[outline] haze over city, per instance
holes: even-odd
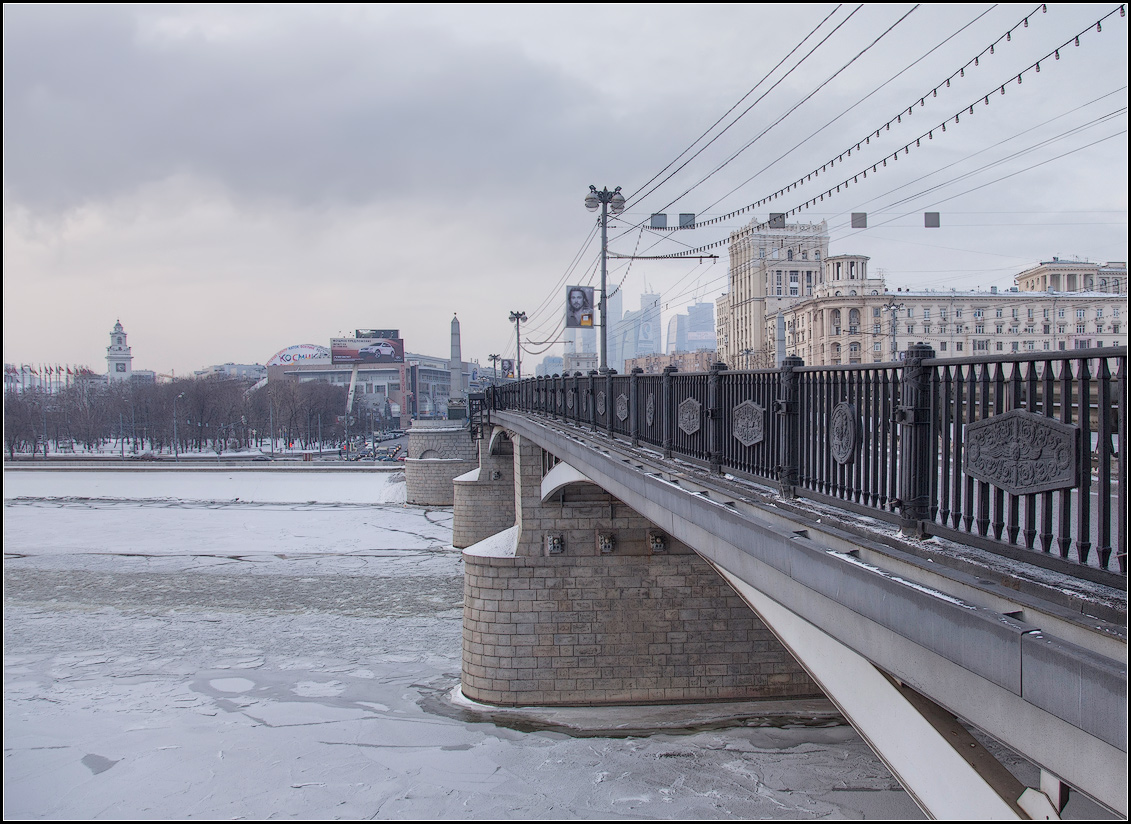
[[[1126,261],[1126,20],[1113,4],[841,7],[832,5],[653,7],[644,12],[613,7],[387,6],[5,6],[4,351],[8,363],[81,363],[102,370],[108,331],[119,318],[129,331],[137,368],[182,375],[216,362],[262,363],[287,344],[326,342],[357,328],[398,328],[410,351],[446,355],[452,312],[461,318],[465,360],[514,355],[510,310],[527,311],[532,352],[558,351],[566,283],[594,284],[600,245],[582,200],[590,185],[624,188],[629,207],[610,228],[610,249],[623,254],[664,255],[721,241],[752,218],[789,211],[866,169],[869,176],[803,210],[791,219],[828,222],[832,251],[868,255],[893,286],[969,289],[1012,286],[1013,274],[1053,256]],[[718,246],[719,260],[614,260],[609,275],[630,310],[643,290],[662,295],[664,320],[697,300],[713,301],[726,287],[727,247]],[[687,232],[654,233],[638,228],[652,212],[695,213],[701,223],[761,201],[840,157],[834,169],[741,215]],[[869,229],[850,229],[850,212],[868,211]],[[926,210],[941,212],[941,228],[923,229]],[[897,162],[881,160],[906,145]]]

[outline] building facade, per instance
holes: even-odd
[[[826,271],[826,285],[813,296],[779,313],[785,330],[783,354],[801,357],[807,366],[892,362],[911,344],[921,342],[931,346],[938,357],[961,357],[1048,352],[1127,345],[1126,296],[1094,291],[1025,291],[1015,287],[1007,291],[908,290],[887,291],[881,279],[868,277],[854,284],[830,282]],[[827,265],[850,260],[851,256],[829,259]]]
[[[1043,261],[1036,266],[1019,273],[1014,280],[1019,290],[1029,292],[1065,292],[1088,291],[1127,295],[1127,262],[1094,263],[1087,261],[1062,261],[1056,256],[1049,261]]]
[[[640,367],[645,374],[660,374],[667,366],[673,366],[681,372],[707,372],[716,361],[718,356],[714,350],[698,350],[691,352],[683,352],[667,354],[645,355],[627,361],[625,365],[626,371],[630,372],[634,368]]]
[[[768,221],[752,220],[748,226],[734,232],[730,235],[727,301],[716,301],[718,316],[717,344],[720,359],[727,363],[751,362],[752,357],[760,360],[750,365],[759,367],[773,364],[761,362],[764,353],[773,351],[777,330],[767,325],[767,319],[776,317],[779,312],[814,294],[823,272],[821,264],[828,256],[829,235],[826,223],[786,224],[782,216],[772,215]]]

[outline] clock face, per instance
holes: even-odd
[[[124,373],[126,370],[126,365],[123,363],[116,363],[115,368],[116,372],[120,372]]]

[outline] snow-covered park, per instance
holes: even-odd
[[[460,553],[451,547],[451,510],[404,506],[404,474],[246,471],[5,471],[4,804],[5,819],[226,818],[918,818],[919,811],[865,744],[824,702],[622,709],[495,712],[458,697],[463,586]]]

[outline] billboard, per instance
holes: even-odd
[[[594,288],[585,286],[567,286],[566,317],[566,328],[594,328]]]
[[[508,379],[515,379],[515,363],[513,359],[501,359],[500,363],[502,375],[503,378]]]
[[[311,344],[300,344],[290,346],[279,351],[268,360],[266,366],[287,366],[299,364],[327,364],[331,362],[331,351],[325,347]]]
[[[404,351],[403,340],[398,338],[337,338],[330,341],[330,347],[333,364],[399,364],[404,362]]]
[[[400,339],[399,330],[391,329],[357,329],[355,332],[355,338]]]

